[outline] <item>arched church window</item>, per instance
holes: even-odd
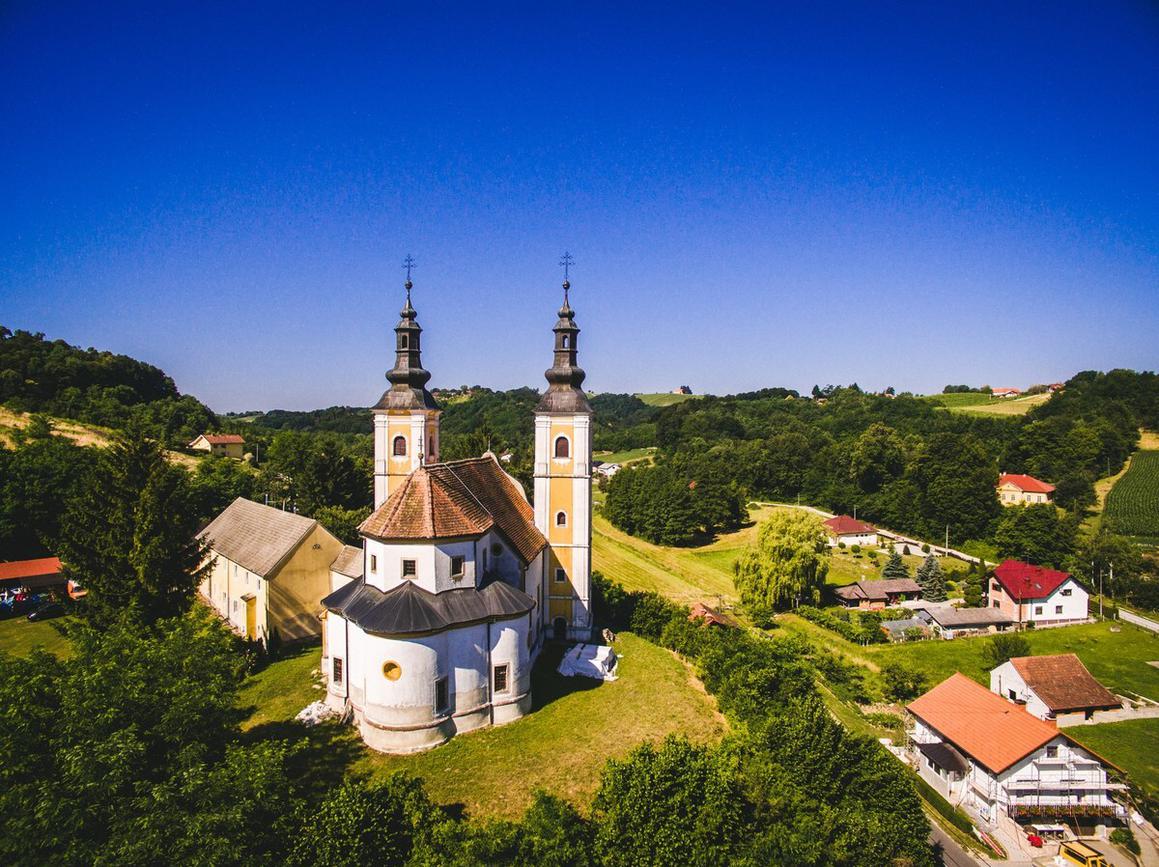
[[[567,349],[569,346],[569,336],[563,335],[561,344],[562,348]]]
[[[399,349],[408,349],[408,344],[409,338],[407,334],[402,334],[399,338]]]
[[[563,527],[567,526],[567,516],[565,511],[561,511],[556,514],[555,522],[557,527]]]
[[[570,445],[568,439],[564,436],[560,436],[555,440],[554,449],[554,454],[555,458],[561,458],[565,459],[569,457],[570,451]]]
[[[392,455],[398,457],[404,457],[407,453],[407,447],[406,438],[402,435],[394,437],[392,448]]]

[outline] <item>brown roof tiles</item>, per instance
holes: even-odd
[[[504,472],[491,456],[420,467],[361,525],[360,530],[366,536],[384,541],[414,541],[479,536],[494,528],[505,537],[525,563],[529,562],[546,546],[546,540],[535,527],[533,511],[516,482]]]
[[[1108,690],[1093,677],[1075,654],[1011,658],[1010,662],[1019,673],[1029,688],[1055,713],[1078,710],[1116,708],[1122,703]]]

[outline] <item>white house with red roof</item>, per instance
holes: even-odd
[[[1000,503],[1005,506],[1043,504],[1051,502],[1056,487],[1026,474],[1004,473],[1000,475],[996,489]]]
[[[991,389],[991,396],[995,398],[1010,398],[1017,397],[1022,394],[1020,389],[1012,387],[1000,387]]]
[[[208,452],[213,456],[233,458],[239,460],[243,459],[244,438],[236,434],[217,434],[203,433],[189,443],[188,448],[195,450]]]
[[[972,808],[985,820],[996,824],[1004,815],[1016,820],[1043,817],[1122,817],[1126,810],[1112,799],[1111,793],[1125,786],[1108,782],[1106,769],[1100,759],[1059,731],[1055,724],[1036,718],[1020,705],[1012,703],[958,672],[907,706],[912,719],[911,756],[922,778],[952,802]]]
[[[872,525],[847,515],[839,515],[825,521],[824,525],[829,536],[829,547],[836,547],[842,543],[848,546],[856,544],[860,546],[876,546],[878,542],[878,536],[876,528]]]
[[[990,606],[1001,610],[1016,625],[1032,623],[1038,626],[1051,626],[1082,622],[1088,619],[1089,595],[1069,573],[1014,560],[1006,560],[994,569],[989,590]]]
[[[991,691],[1026,708],[1032,715],[1044,720],[1051,720],[1062,726],[1105,720],[1107,713],[1121,709],[1121,701],[1093,677],[1077,656],[1072,653],[1054,655],[1015,657],[991,670],[990,677]]]

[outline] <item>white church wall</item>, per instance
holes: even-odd
[[[521,562],[502,536],[494,532],[489,532],[479,539],[478,551],[481,562],[480,577],[488,573],[497,574],[506,582],[521,589]]]
[[[397,586],[404,580],[409,580],[428,592],[436,593],[436,566],[435,547],[430,544],[388,544],[375,540],[366,539],[365,543],[366,563],[365,579],[368,584],[386,592]],[[415,564],[415,576],[403,578],[403,562],[412,559]]]
[[[434,546],[434,571],[436,592],[476,587],[476,571],[475,554],[477,546],[474,539],[463,539],[439,543]],[[462,573],[458,578],[452,573],[453,557],[463,556],[463,566]]]
[[[325,636],[324,641],[325,654],[323,658],[323,670],[327,685],[327,701],[332,707],[341,708],[349,692],[350,679],[352,675],[347,644],[347,621],[339,615],[330,613],[324,623]],[[340,661],[342,672],[341,682],[336,682],[334,677],[336,660]]]

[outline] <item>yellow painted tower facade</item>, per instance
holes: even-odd
[[[586,373],[577,364],[577,342],[579,331],[568,299],[569,281],[564,280],[564,303],[554,330],[554,365],[545,374],[549,385],[535,412],[534,508],[536,524],[549,543],[543,576],[546,600],[545,624],[553,638],[577,641],[590,641],[592,626],[591,598],[592,440],[592,410],[581,387]]]
[[[396,329],[396,364],[386,375],[391,385],[372,410],[374,421],[374,505],[376,510],[408,476],[421,465],[438,461],[440,409],[426,387],[431,375],[421,365],[421,328],[417,322],[417,314],[411,303],[412,284],[409,278],[406,283],[406,302]]]

